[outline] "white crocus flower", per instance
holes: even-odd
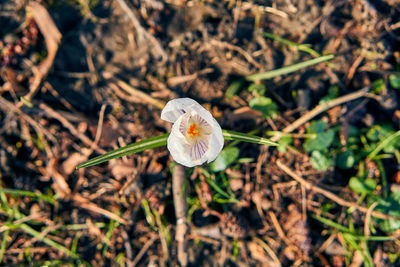
[[[167,141],[167,146],[174,160],[184,166],[191,167],[202,164],[207,161],[210,162],[214,160],[222,150],[224,143],[224,139],[221,127],[208,110],[207,110],[194,100],[189,98],[180,98],[169,101],[162,111],[161,115],[161,119],[173,123],[170,135]]]

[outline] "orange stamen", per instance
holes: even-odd
[[[200,134],[199,129],[198,131],[197,126],[196,124],[192,124],[192,126],[191,124],[187,131],[188,135],[193,138],[195,135],[199,136]]]

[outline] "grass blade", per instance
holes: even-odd
[[[299,44],[288,40],[273,34],[265,32],[263,32],[263,36],[274,40],[286,45],[293,47],[300,51],[306,52],[315,57],[319,57],[321,55],[306,44]]]
[[[10,231],[8,228],[3,234],[3,239],[1,243],[0,252],[0,262],[2,262],[2,259],[4,255],[7,243],[8,236]]]
[[[89,160],[85,162],[78,165],[76,169],[93,166],[104,162],[130,154],[140,152],[145,150],[162,146],[166,145],[169,134],[170,133],[154,137],[134,143],[118,149],[112,151],[105,154]]]
[[[46,237],[43,237],[41,233],[35,230],[26,224],[21,224],[18,228],[22,229],[22,230],[48,245],[60,251],[73,258],[77,258],[77,255],[62,245]]]
[[[369,154],[367,158],[370,159],[374,159],[382,149],[394,139],[400,136],[400,131],[397,131],[397,132],[389,136],[380,142],[378,146]]]
[[[12,189],[1,188],[0,186],[0,192],[12,195],[19,196],[27,196],[40,199],[48,202],[52,204],[56,203],[55,199],[52,198],[46,195],[41,194],[29,191]]]
[[[310,60],[295,64],[285,67],[273,70],[267,72],[250,75],[246,77],[247,82],[248,81],[256,81],[269,79],[282,75],[294,72],[301,69],[332,59],[335,55],[325,55],[327,56],[323,56]]]
[[[261,137],[235,131],[223,130],[223,134],[225,139],[228,140],[232,140],[246,142],[260,144],[273,146],[277,146],[278,144],[274,142],[273,142],[268,139]]]
[[[344,226],[329,219],[319,216],[315,214],[312,214],[312,217],[322,223],[328,226],[335,228],[340,231],[345,233],[349,233],[354,234],[350,229]]]

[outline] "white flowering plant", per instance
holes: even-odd
[[[244,133],[221,129],[218,123],[213,117],[211,113],[194,100],[189,98],[178,98],[168,102],[162,111],[161,118],[166,121],[173,123],[172,129],[170,135],[169,133],[143,140],[115,150],[89,160],[78,165],[77,169],[96,165],[116,158],[143,151],[149,149],[167,145],[172,156],[175,161],[187,167],[191,167],[215,160],[223,148],[224,140],[230,140],[254,143],[264,145],[277,146],[277,144],[268,139]],[[333,55],[325,55],[304,62],[262,73],[253,74],[245,77],[245,81],[253,82],[270,79],[285,74],[291,73],[310,66],[333,59]],[[242,83],[241,81],[228,88],[225,96],[230,99],[237,91]]]
[[[273,146],[277,144],[265,138],[243,133],[232,131],[222,130],[219,124],[211,114],[211,113],[194,100],[189,98],[178,98],[168,102],[161,113],[161,119],[173,123],[171,133],[150,138],[115,150],[89,160],[77,166],[77,169],[96,165],[119,157],[153,148],[167,145],[169,151],[176,162],[187,167],[192,167],[204,164],[205,162],[209,163],[216,159],[224,145],[224,140],[234,140]]]

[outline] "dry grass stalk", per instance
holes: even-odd
[[[321,194],[338,204],[345,207],[353,208],[362,212],[367,213],[369,209],[361,206],[356,203],[344,200],[333,193],[319,187],[305,180],[298,175],[292,170],[278,160],[276,163],[279,168],[306,188],[307,190],[311,190]],[[378,218],[383,219],[388,219],[393,218],[393,216],[388,215],[380,212],[375,211],[371,211],[371,215]],[[393,219],[399,219],[395,217]]]

